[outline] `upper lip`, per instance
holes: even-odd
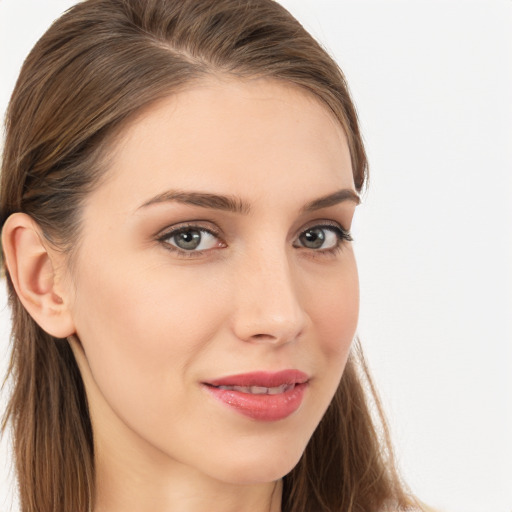
[[[292,369],[288,369],[276,372],[259,371],[222,377],[217,379],[206,381],[205,384],[216,387],[221,386],[234,386],[247,387],[256,386],[272,388],[284,385],[299,384],[306,383],[309,379],[308,375],[299,370]]]

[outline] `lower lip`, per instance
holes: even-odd
[[[224,390],[211,386],[206,385],[204,386],[210,394],[239,413],[255,420],[271,422],[285,419],[296,411],[302,403],[307,383],[296,384],[294,388],[282,393],[274,395],[245,393],[237,391],[228,390]]]

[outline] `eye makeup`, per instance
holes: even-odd
[[[213,228],[209,224],[207,228],[202,222],[189,221],[166,229],[156,237],[157,241],[178,257],[204,257],[209,251],[227,248],[228,244],[221,238],[221,231]],[[342,249],[343,243],[353,241],[351,234],[338,223],[331,221],[321,221],[301,229],[292,245],[295,248],[321,254],[330,255],[335,254]]]

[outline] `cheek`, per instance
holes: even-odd
[[[342,359],[343,365],[356,332],[359,314],[359,287],[356,263],[352,253],[350,253],[343,267],[329,279],[325,281],[317,293],[310,293],[309,309],[311,320],[316,329],[321,349],[326,357],[333,358],[333,362]]]
[[[94,334],[88,337],[92,339],[108,338],[114,344],[121,342],[124,350],[130,347],[142,350],[165,348],[169,349],[169,344],[190,346],[190,339],[201,339],[202,330],[214,327],[211,321],[202,321],[204,316],[215,318],[218,312],[219,302],[211,299],[212,294],[207,291],[215,287],[215,283],[209,283],[197,277],[193,279],[186,273],[173,273],[166,269],[144,268],[118,260],[115,265],[105,265],[95,268],[91,265],[81,275],[80,281],[77,286],[77,302],[74,308],[74,313],[83,331],[94,330]],[[197,314],[198,310],[202,313],[200,318]]]
[[[184,273],[171,273],[165,269],[145,268],[131,264],[124,264],[122,259],[116,259],[116,265],[103,265],[99,269],[90,264],[82,275],[77,286],[76,320],[78,336],[82,342],[93,378],[107,400],[119,413],[122,408],[126,413],[137,404],[149,414],[150,409],[158,411],[160,397],[165,395],[164,390],[171,390],[177,397],[187,375],[187,371],[194,360],[208,344],[219,327],[221,301],[211,300],[211,295],[208,291],[209,284],[200,279],[192,280]],[[154,389],[161,389],[163,393],[155,393]]]
[[[359,286],[355,260],[350,252],[339,267],[334,271],[330,272],[329,278],[321,279],[320,284],[316,279],[316,286],[312,286],[312,282],[307,283],[309,292],[306,306],[312,327],[312,335],[309,339],[307,347],[307,359],[316,354],[313,372],[314,378],[311,383],[311,400],[308,405],[307,415],[302,419],[308,426],[307,434],[311,435],[318,425],[332,400],[341,380],[348,358],[357,327],[359,310]],[[305,437],[304,444],[308,441],[309,437]]]

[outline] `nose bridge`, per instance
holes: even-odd
[[[290,256],[284,248],[260,246],[259,250],[255,251],[241,259],[240,263],[237,267],[237,281],[236,303],[233,322],[236,335],[242,340],[275,343],[287,343],[296,339],[301,333],[304,327],[305,315],[301,305],[297,275],[292,266]]]

